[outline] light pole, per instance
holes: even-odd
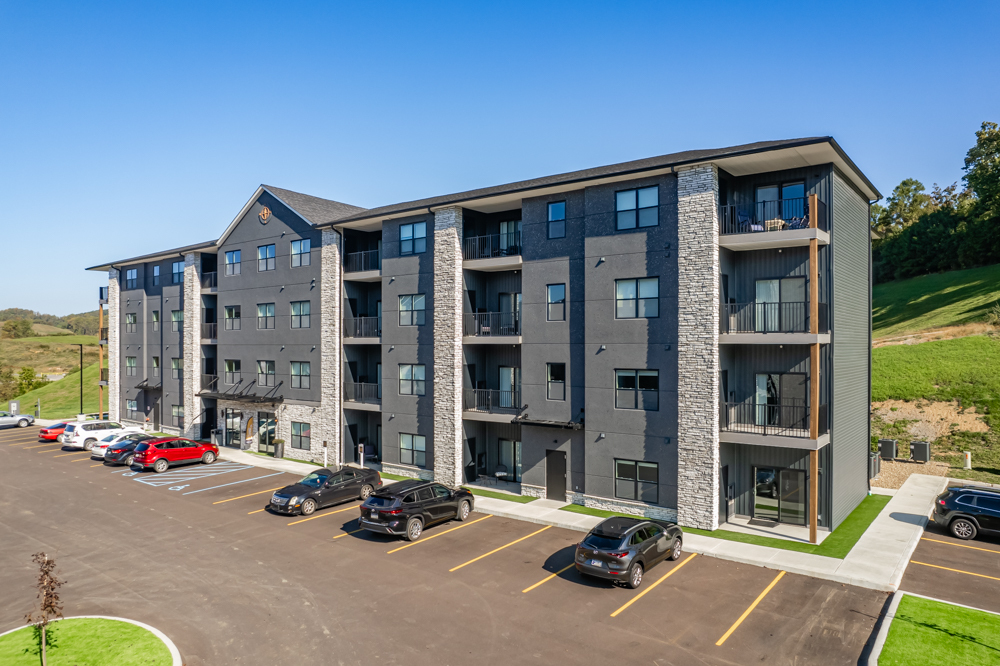
[[[77,344],[80,348],[80,409],[78,414],[83,415],[83,389],[84,385],[83,376],[83,344]]]

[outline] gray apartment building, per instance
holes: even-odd
[[[820,137],[691,151],[367,209],[267,186],[260,186],[218,239],[92,267],[109,274],[107,333],[110,416],[193,437],[216,437],[222,445],[272,452],[280,438],[285,457],[375,466],[384,472],[457,484],[492,484],[511,492],[676,521],[709,530],[736,516],[829,530],[840,524],[868,492],[870,364],[870,203],[881,195],[832,138]]]

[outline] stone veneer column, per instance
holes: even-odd
[[[182,380],[182,403],[184,411],[184,427],[180,433],[184,436],[194,438],[200,437],[200,426],[194,422],[201,412],[202,401],[197,395],[200,389],[201,371],[201,290],[199,266],[200,262],[200,253],[187,253],[184,258],[183,309],[184,319],[181,338],[183,375]],[[165,422],[172,423],[170,416],[170,404],[166,404],[161,407],[166,413]],[[197,419],[201,423],[203,419]]]
[[[321,403],[317,424],[310,421],[311,427],[316,427],[311,444],[313,460],[323,460],[322,441],[328,441],[328,460],[331,465],[340,465],[343,458],[342,441],[342,306],[342,235],[331,229],[324,229],[322,233],[320,294],[321,304]],[[290,434],[286,441],[290,443]]]
[[[713,165],[703,165],[678,172],[678,467],[678,521],[680,525],[713,530],[718,526],[719,483],[719,421],[718,398],[719,355],[718,347],[719,305],[718,195],[717,168]]]
[[[109,371],[108,390],[108,411],[110,420],[115,421],[120,420],[121,410],[121,391],[120,342],[121,338],[120,325],[120,300],[119,273],[118,269],[110,268],[109,273],[108,296],[108,366]]]
[[[433,383],[434,425],[433,449],[434,479],[452,488],[462,483],[463,440],[462,407],[463,372],[462,314],[463,310],[463,275],[461,241],[463,230],[463,212],[461,207],[448,207],[435,212],[433,244],[434,275],[433,308]]]

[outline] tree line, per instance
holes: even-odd
[[[35,323],[43,324],[65,329],[67,334],[94,335],[98,334],[99,322],[97,309],[91,312],[67,315],[61,317],[42,313],[22,308],[9,308],[0,311],[0,337],[7,338],[13,338],[30,337],[35,335],[30,326]]]

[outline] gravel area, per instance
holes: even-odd
[[[873,412],[887,422],[893,422],[903,419],[916,422],[908,424],[907,429],[914,439],[932,441],[949,434],[954,430],[977,432],[988,432],[988,427],[973,406],[962,410],[956,401],[944,402],[887,400],[889,401],[871,403]]]
[[[879,477],[871,480],[872,487],[892,489],[899,489],[911,474],[921,474],[946,477],[951,469],[949,464],[938,461],[932,461],[925,463],[919,463],[901,460],[889,461],[882,460]]]

